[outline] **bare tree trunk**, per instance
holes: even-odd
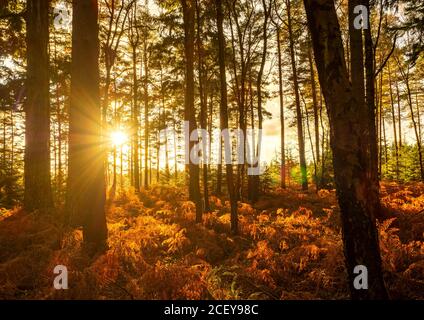
[[[399,140],[399,149],[401,152],[402,146],[402,127],[401,104],[400,93],[399,88],[398,81],[395,81],[397,98],[397,106],[398,122]]]
[[[310,72],[312,95],[313,108],[314,120],[315,144],[315,162],[314,160],[315,166],[315,180],[317,191],[321,186],[321,174],[319,177],[316,168],[321,163],[320,156],[320,144],[319,121],[319,115],[318,110],[317,93],[315,79],[315,73],[312,55],[312,50],[309,38],[308,59]]]
[[[285,152],[285,130],[284,107],[284,99],[283,88],[282,69],[282,65],[281,42],[281,35],[280,29],[281,28],[277,27],[277,43],[278,65],[279,89],[280,116],[281,136],[281,146],[280,150],[281,154],[280,179],[280,187],[285,189],[286,185],[286,175]]]
[[[198,63],[199,83],[200,109],[200,126],[203,130],[207,130],[207,92],[204,86],[206,81],[205,80],[206,77],[204,68],[203,55],[204,50],[203,46],[202,37],[203,37],[202,30],[202,22],[200,14],[199,0],[195,0],[196,8],[197,30],[197,45]],[[205,213],[210,211],[209,198],[208,184],[207,147],[207,141],[206,137],[202,137],[202,146],[203,166],[202,170],[203,176],[203,187],[204,209]]]
[[[233,65],[235,81],[235,91],[239,115],[238,120],[238,124],[244,137],[246,137],[246,108],[245,104],[246,90],[247,65],[245,57],[245,48],[244,44],[245,34],[245,29],[240,24],[236,7],[237,1],[233,0],[231,2],[231,8],[229,9],[230,25],[232,38],[233,56]],[[242,149],[243,153],[242,157],[244,161],[237,166],[237,173],[235,187],[235,193],[237,200],[241,199],[243,195],[243,184],[245,171],[246,153],[245,147]],[[234,40],[231,14],[233,16],[237,33],[237,40],[240,53],[240,80],[238,80],[236,69],[236,60]]]
[[[27,97],[25,107],[25,147],[24,180],[25,187],[24,194],[24,206],[28,211],[48,209],[53,206],[51,183],[50,162],[50,115],[49,92],[49,56],[48,52],[49,32],[49,23],[48,14],[50,1],[40,0],[31,0],[27,2],[27,33],[26,37],[27,47],[27,77],[26,81]]]
[[[140,179],[139,156],[139,136],[138,132],[139,128],[139,117],[140,111],[138,99],[138,90],[137,67],[137,51],[138,39],[133,43],[132,50],[132,56],[133,78],[133,126],[132,130],[133,142],[133,162],[134,170],[133,174],[135,191],[138,192],[140,191]],[[135,25],[134,28],[138,28]]]
[[[389,88],[390,98],[391,108],[392,118],[393,128],[394,146],[395,150],[396,168],[396,179],[398,182],[399,178],[399,152],[397,139],[396,120],[395,110],[394,105],[394,101],[392,85],[392,79],[391,74],[390,63],[388,63],[388,72]]]
[[[359,101],[352,88],[346,68],[341,34],[336,11],[333,0],[304,0],[309,29],[312,37],[315,61],[317,66],[320,84],[323,92],[330,122],[331,136],[331,145],[333,153],[333,163],[338,200],[341,212],[343,243],[351,295],[352,299],[386,299],[387,295],[381,271],[381,261],[378,238],[375,222],[375,208],[370,200],[370,179],[366,174],[368,156],[361,150],[368,137],[363,135],[363,130],[367,125],[362,115],[358,110]],[[356,290],[353,284],[355,277],[354,268],[358,265],[364,265],[368,271],[368,290]]]
[[[366,143],[369,155],[369,165],[367,169],[370,180],[370,205],[374,206],[375,217],[377,218],[381,216],[381,207],[379,197],[379,192],[380,188],[379,184],[378,165],[378,154],[377,139],[376,120],[375,95],[375,56],[374,47],[371,35],[371,21],[369,18],[370,14],[367,15],[368,23],[368,28],[364,30],[365,46],[366,94],[366,101],[368,114],[365,114],[365,119],[368,119],[368,125],[365,131],[368,136]],[[363,0],[363,2],[367,8],[369,13],[371,12],[368,0]]]
[[[85,243],[93,244],[95,249],[100,249],[105,246],[107,235],[107,230],[105,212],[105,182],[104,161],[101,132],[101,116],[99,82],[99,46],[98,5],[97,1],[73,0],[72,54],[71,75],[71,97],[69,139],[69,166],[67,207],[71,225],[83,225],[83,235]]]
[[[188,145],[186,157],[189,161],[189,190],[192,192],[191,197],[195,203],[196,207],[196,222],[202,222],[202,206],[199,181],[199,165],[194,163],[191,159],[190,154],[194,146],[194,141],[190,141],[190,135],[196,128],[196,123],[194,105],[194,44],[195,22],[195,4],[194,0],[181,0],[183,10],[184,26],[185,40],[184,38],[185,52],[186,81],[185,90],[185,110],[184,115],[186,123],[188,123],[188,137],[186,137],[186,142]]]
[[[266,0],[262,0],[262,4],[264,12],[264,18],[262,30],[263,47],[262,48],[261,62],[256,81],[257,95],[258,117],[258,140],[256,150],[256,155],[257,163],[252,163],[253,167],[259,168],[260,164],[261,137],[260,137],[263,125],[262,98],[262,88],[263,74],[266,60],[267,56],[268,44],[268,31],[267,31],[270,12],[271,12],[271,4],[267,8]],[[258,173],[252,176],[253,188],[250,201],[256,202],[260,195],[260,182],[259,175]]]
[[[144,89],[144,117],[145,125],[144,148],[144,168],[145,172],[144,177],[144,187],[147,189],[149,186],[148,174],[148,170],[149,148],[149,98],[148,86],[149,76],[148,51],[147,45],[148,37],[148,32],[145,26],[143,37],[143,51],[144,73],[144,79],[143,83]],[[145,8],[148,8],[148,0],[145,0]]]
[[[215,0],[217,25],[218,31],[218,54],[220,81],[220,92],[221,96],[220,103],[220,126],[221,132],[228,129],[228,121],[227,88],[225,68],[225,40],[223,30],[223,19],[222,0]],[[232,165],[227,157],[227,152],[225,152],[226,164],[226,172],[227,186],[230,200],[231,212],[231,230],[233,234],[238,234],[238,229],[237,202],[234,190],[233,171]],[[227,148],[231,148],[230,144],[228,144]],[[231,156],[231,149],[229,153]]]
[[[301,180],[302,190],[308,190],[307,172],[305,152],[305,147],[303,127],[302,114],[300,102],[299,91],[298,77],[297,73],[294,42],[292,27],[291,6],[291,0],[286,0],[287,12],[287,21],[289,37],[289,45],[293,77],[296,111],[297,133],[298,137],[299,157],[300,168],[301,174]]]

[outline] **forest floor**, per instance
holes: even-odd
[[[229,230],[229,202],[211,196],[212,213],[205,213],[203,224],[194,224],[194,204],[185,200],[185,195],[178,188],[160,186],[143,192],[138,196],[131,192],[119,193],[108,208],[109,248],[103,253],[91,258],[82,245],[82,234],[80,230],[66,230],[60,227],[54,214],[26,213],[19,208],[4,212],[0,218],[0,299],[348,299],[347,277],[344,262],[338,208],[334,191],[322,190],[318,192],[301,193],[297,190],[276,190],[260,199],[254,206],[244,203],[239,203],[240,231],[239,236],[231,236]],[[385,279],[392,299],[424,299],[424,212],[418,213],[424,209],[424,184],[405,184],[383,183],[381,192],[383,205],[388,218],[378,224]],[[55,276],[53,270],[56,265],[65,265],[69,273],[69,290],[54,290],[53,283]]]

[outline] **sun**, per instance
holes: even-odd
[[[110,137],[111,143],[115,146],[119,146],[125,144],[128,139],[127,135],[122,131],[113,131],[112,133],[111,131]]]

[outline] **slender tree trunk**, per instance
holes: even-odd
[[[317,164],[313,141],[311,131],[310,129],[309,114],[306,102],[302,94],[301,96],[304,106],[304,111],[305,117],[306,129],[310,143],[313,163],[314,167],[315,184],[316,188],[316,193],[319,190],[317,176]]]
[[[354,8],[361,4],[363,0],[349,0],[348,3],[349,32],[350,63],[350,70],[352,86],[352,90],[357,97],[357,99],[361,104],[365,104],[364,69],[364,59],[363,48],[362,29],[356,29],[354,26],[354,20],[356,16],[354,12]]]
[[[388,63],[388,74],[389,86],[390,100],[391,106],[392,120],[393,128],[394,146],[395,150],[396,168],[395,172],[397,182],[399,179],[399,152],[397,139],[396,120],[395,110],[394,105],[394,101],[392,85],[392,79],[391,74],[390,63]]]
[[[186,148],[186,158],[189,162],[189,189],[192,192],[191,197],[195,203],[196,209],[196,222],[202,222],[202,207],[199,180],[199,165],[194,163],[191,159],[190,154],[194,146],[194,141],[190,141],[190,134],[196,129],[196,124],[194,102],[194,44],[195,22],[195,4],[194,0],[181,0],[183,9],[184,29],[185,37],[184,41],[185,51],[185,65],[186,69],[185,92],[185,114],[184,112],[185,121],[188,125],[188,130],[186,138],[186,143],[188,144],[188,148]]]
[[[252,164],[252,166],[259,169],[260,165],[261,136],[262,126],[263,128],[262,95],[262,88],[263,74],[266,60],[267,56],[268,44],[268,31],[267,31],[270,12],[271,8],[267,8],[266,0],[262,0],[262,4],[264,12],[264,18],[262,32],[263,44],[262,48],[261,61],[256,81],[257,95],[258,117],[258,140],[256,150],[256,158],[257,162]],[[260,186],[259,171],[252,176],[253,184],[253,188],[250,201],[251,199],[254,203],[258,200],[260,193]],[[244,137],[247,135],[245,133]]]
[[[315,79],[315,73],[312,55],[312,50],[309,38],[308,59],[310,72],[312,95],[313,108],[314,120],[315,145],[315,168],[321,163],[320,156],[320,143],[319,122],[319,115],[318,110],[317,93]],[[315,171],[315,179],[317,191],[321,186],[321,175],[318,174],[316,168]]]
[[[382,176],[382,172],[383,150],[383,118],[381,102],[379,94],[379,87],[377,87],[377,94],[375,98],[376,104],[377,121],[377,125],[378,131],[377,130],[378,153],[378,176],[380,180]]]
[[[227,87],[225,65],[225,40],[223,30],[223,17],[222,0],[215,0],[217,25],[218,31],[218,58],[219,64],[220,86],[220,93],[221,97],[220,102],[220,128],[222,132],[228,128],[228,120]],[[227,154],[231,155],[231,149],[229,152],[225,152],[226,164],[226,172],[227,186],[230,200],[231,212],[231,230],[233,234],[238,234],[238,229],[237,202],[234,190],[233,171],[232,165],[227,157]],[[225,148],[231,148],[229,143]]]
[[[384,149],[384,159],[385,171],[387,174],[387,154],[388,154],[387,150],[387,146],[385,122],[383,110],[383,72],[380,72],[379,77],[379,85],[378,89],[379,93],[378,92],[379,105],[381,124],[381,132],[382,146],[380,150],[382,154]],[[380,176],[382,179],[382,167],[381,165],[380,172]]]
[[[365,114],[365,119],[368,119],[368,126],[365,130],[368,136],[368,138],[365,145],[367,146],[369,155],[369,165],[367,169],[370,180],[370,205],[374,206],[375,218],[381,217],[381,208],[379,196],[379,192],[380,188],[379,184],[378,165],[378,152],[377,141],[376,118],[375,95],[375,56],[374,47],[371,35],[371,21],[369,18],[370,14],[367,15],[368,23],[368,28],[364,30],[365,47],[366,93],[366,101],[368,114]],[[371,13],[368,0],[363,0],[363,2],[367,8],[369,13]]]
[[[420,161],[420,168],[423,168],[423,161],[422,156],[423,158],[422,151],[422,138],[421,121],[421,117],[420,108],[418,100],[418,87],[417,85],[415,93],[417,112],[417,117],[418,135],[420,143],[420,153],[419,157]],[[422,179],[424,182],[424,176],[422,171]]]
[[[94,249],[100,249],[104,247],[107,237],[107,230],[105,212],[105,173],[101,131],[101,114],[99,84],[99,42],[98,1],[74,0],[73,5],[72,52],[71,77],[71,98],[69,132],[69,165],[67,207],[68,216],[72,225],[82,225],[84,242],[94,245]]]
[[[196,41],[197,43],[198,65],[199,81],[200,111],[200,126],[203,130],[207,131],[207,94],[205,86],[205,79],[206,77],[204,68],[203,55],[204,48],[203,47],[202,36],[203,38],[202,29],[202,22],[200,14],[199,0],[195,0],[196,8],[197,30],[197,37]],[[202,146],[203,166],[202,170],[203,176],[203,189],[204,207],[204,211],[208,212],[210,211],[209,198],[208,184],[207,147],[207,141],[206,137],[202,137]]]
[[[289,37],[289,45],[293,78],[294,91],[295,97],[296,113],[297,131],[298,139],[299,155],[299,159],[301,175],[301,182],[302,190],[308,190],[307,172],[305,152],[305,147],[303,127],[302,114],[300,102],[299,91],[298,77],[296,65],[295,51],[293,33],[292,28],[291,5],[291,0],[286,0],[287,12],[287,21]]]
[[[149,147],[149,129],[150,131],[149,124],[149,95],[148,88],[149,74],[148,55],[147,40],[148,34],[145,30],[143,38],[143,51],[144,73],[144,79],[143,83],[144,89],[144,117],[145,125],[144,148],[144,171],[145,169],[144,178],[144,186],[147,190],[148,186],[149,188],[148,171]],[[149,2],[146,1],[146,7]]]
[[[399,88],[398,81],[395,81],[396,90],[397,100],[397,106],[398,122],[399,140],[399,149],[401,152],[402,146],[402,121],[401,108],[401,104],[400,93]]]
[[[280,187],[285,189],[286,185],[286,180],[285,145],[285,130],[284,107],[284,96],[283,89],[282,66],[281,42],[280,27],[277,27],[277,43],[278,65],[279,89],[280,116],[280,122],[281,130],[280,134],[281,138],[281,146],[280,150],[281,154],[280,179]]]
[[[48,209],[53,206],[51,183],[50,162],[50,115],[49,92],[49,56],[48,52],[49,32],[49,19],[48,15],[50,1],[42,0],[29,0],[27,3],[27,33],[26,37],[27,47],[27,76],[26,83],[27,97],[25,107],[25,147],[24,180],[25,187],[24,194],[24,206],[28,211]]]
[[[150,155],[149,148],[149,137],[150,133],[149,120],[149,97],[148,84],[147,53],[147,49],[146,40],[143,40],[144,46],[143,54],[144,68],[144,186],[146,189],[149,188],[149,159]]]
[[[342,231],[347,270],[351,295],[352,299],[386,299],[387,295],[381,271],[381,261],[377,231],[375,221],[375,208],[370,200],[370,179],[366,173],[368,158],[361,150],[368,137],[363,135],[363,131],[366,126],[364,118],[358,110],[359,101],[352,88],[346,68],[342,39],[335,6],[333,0],[304,0],[307,17],[308,25],[312,37],[315,61],[317,66],[320,84],[324,95],[330,124],[334,171],[338,200],[341,211]],[[368,271],[368,290],[357,290],[354,286],[354,268],[358,265],[364,265]]]
[[[252,69],[249,65],[249,98],[250,118],[252,134],[251,139],[251,148],[249,148],[249,159],[250,157],[249,169],[252,170],[255,166],[254,160],[256,156],[256,137],[255,119],[253,89]],[[258,182],[255,181],[255,176],[249,174],[248,179],[248,199],[254,199],[254,193],[255,191],[254,184]],[[248,139],[248,137],[245,138]]]
[[[140,189],[140,168],[139,163],[140,165],[139,158],[139,133],[138,135],[139,127],[139,117],[140,111],[138,99],[138,92],[137,65],[137,46],[135,43],[132,47],[132,51],[133,85],[133,112],[134,110],[133,117],[133,122],[132,126],[133,126],[132,132],[133,140],[133,162],[134,170],[133,175],[135,192],[139,193]],[[133,27],[136,28],[136,26]]]

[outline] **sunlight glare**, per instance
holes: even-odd
[[[125,144],[128,138],[126,134],[124,132],[120,131],[115,131],[110,134],[111,142],[114,146],[119,146]]]

